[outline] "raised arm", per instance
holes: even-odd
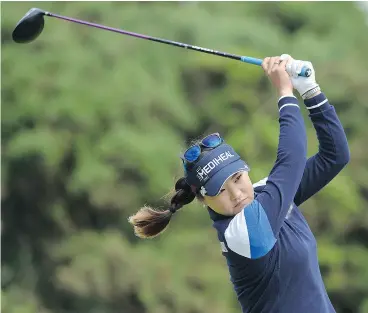
[[[264,220],[268,222],[276,239],[288,211],[293,202],[303,174],[306,163],[307,137],[303,118],[298,104],[298,100],[294,97],[291,89],[287,94],[281,92],[278,104],[280,113],[279,124],[280,122],[280,131],[278,148],[276,161],[268,177],[265,188],[257,197],[251,205],[257,208],[250,210],[245,209],[245,217],[247,220],[247,214],[252,215],[265,215]],[[290,56],[281,56],[288,59],[285,70],[290,67],[293,61]],[[248,220],[252,220],[252,216],[248,216]],[[291,81],[289,74],[287,78]]]
[[[271,60],[269,65],[265,60],[263,66],[279,93],[280,98],[278,102],[280,131],[277,158],[268,178],[265,188],[256,198],[231,220],[225,232],[225,238],[229,248],[236,253],[251,259],[259,258],[267,254],[273,247],[283,222],[292,203],[301,180],[306,163],[306,151],[307,143],[304,122],[297,100],[293,95],[293,91],[289,75],[285,72],[285,63],[283,62],[279,65],[272,64],[279,60]],[[286,86],[285,90],[280,86]]]
[[[260,206],[265,212],[275,237],[277,237],[279,231],[284,221],[288,211],[294,200],[294,198],[300,184],[306,163],[306,152],[307,146],[306,133],[303,118],[298,105],[298,100],[294,97],[285,97],[279,100],[280,116],[279,120],[280,124],[280,129],[279,142],[276,161],[268,177],[265,187],[255,200],[253,205]]]
[[[302,179],[294,200],[295,204],[299,205],[315,194],[330,182],[345,166],[349,162],[350,154],[348,143],[345,132],[333,106],[329,104],[328,100],[324,94],[320,93],[309,99],[305,99],[304,102],[310,113],[310,117],[316,132],[319,144],[319,151],[313,156],[308,159],[303,175]]]

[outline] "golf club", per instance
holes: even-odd
[[[68,21],[101,29],[126,35],[148,40],[158,42],[183,48],[197,51],[209,54],[216,55],[241,61],[247,63],[261,66],[263,60],[245,56],[236,55],[209,49],[164,39],[154,37],[140,34],[123,30],[105,26],[89,22],[47,12],[37,8],[33,8],[26,13],[26,14],[17,24],[12,34],[13,40],[17,43],[28,43],[36,39],[41,33],[44,27],[44,16],[52,17]],[[311,70],[307,67],[303,67],[299,76],[308,77],[311,75]]]

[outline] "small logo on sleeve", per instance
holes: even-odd
[[[286,219],[289,219],[291,215],[292,211],[294,207],[293,202],[290,206],[288,211],[286,215]]]
[[[222,252],[228,252],[228,251],[224,242],[220,242]]]

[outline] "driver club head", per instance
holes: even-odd
[[[44,27],[44,16],[46,12],[40,9],[36,8],[31,8],[26,14],[17,24],[15,28],[12,33],[12,39],[17,43],[28,43],[32,41],[38,37],[42,31]]]

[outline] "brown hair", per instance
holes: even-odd
[[[184,177],[181,177],[175,184],[175,193],[172,197],[170,201],[170,207],[166,210],[160,210],[154,209],[148,206],[142,207],[137,213],[130,217],[129,217],[128,221],[134,226],[134,231],[137,236],[141,238],[152,238],[158,235],[164,231],[169,223],[173,214],[185,205],[188,204],[194,200],[196,196],[201,200],[201,195],[195,193],[192,189],[187,183]]]

